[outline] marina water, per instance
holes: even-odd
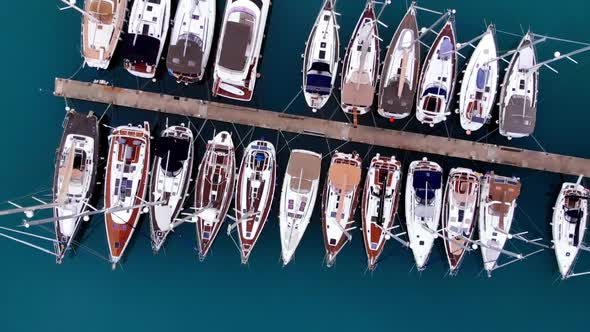
[[[91,218],[81,239],[83,247],[57,267],[52,257],[7,240],[1,239],[0,312],[2,331],[47,331],[72,328],[87,331],[157,330],[190,331],[234,328],[272,330],[368,329],[393,330],[476,329],[480,331],[504,329],[537,330],[585,328],[590,279],[586,277],[560,282],[553,252],[549,250],[495,272],[490,280],[481,272],[482,264],[478,250],[468,254],[458,277],[446,277],[447,265],[442,252],[442,243],[437,243],[427,270],[420,274],[414,270],[411,252],[390,240],[375,273],[367,273],[361,232],[354,232],[353,239],[339,255],[335,267],[325,269],[319,205],[293,262],[285,268],[281,267],[277,193],[270,218],[247,266],[240,265],[239,253],[230,238],[221,233],[205,263],[197,260],[194,225],[183,225],[170,237],[164,252],[154,257],[150,248],[148,222],[143,221],[120,269],[113,272],[101,256],[108,256],[103,217]],[[0,164],[1,202],[51,187],[55,151],[61,135],[65,101],[52,96],[54,77],[68,77],[88,81],[100,78],[116,85],[209,100],[211,81],[188,87],[180,86],[165,74],[161,63],[158,83],[134,78],[122,69],[120,57],[111,64],[111,70],[103,72],[80,68],[80,17],[73,11],[59,12],[57,0],[29,1],[6,1],[0,23],[4,32],[2,99],[4,127],[0,134],[4,162]],[[494,122],[470,139],[535,149],[589,158],[587,90],[590,73],[590,55],[577,56],[578,66],[566,60],[555,65],[559,75],[545,69],[541,70],[539,111],[535,137],[508,142],[496,132]],[[301,95],[296,98],[301,84],[301,52],[323,0],[274,0],[272,6],[254,100],[248,105],[293,114],[310,114]],[[544,1],[522,0],[471,1],[463,0],[423,0],[419,5],[433,9],[456,8],[458,40],[466,41],[483,32],[487,23],[494,22],[499,30],[520,34],[529,27],[538,33],[590,42],[587,20],[590,4],[583,0]],[[530,232],[529,238],[542,237],[549,243],[552,207],[562,181],[574,179],[560,175],[433,156],[428,157],[442,164],[448,174],[451,167],[464,166],[483,172],[494,170],[499,174],[520,176],[523,184],[513,229]],[[326,154],[343,142],[276,133],[270,130],[255,129],[252,137],[278,141],[279,185],[289,156],[286,139],[290,148],[307,148]],[[106,123],[113,126],[150,120],[155,138],[166,124],[191,123],[200,129],[201,121],[117,107],[108,110]],[[464,138],[457,115],[433,129],[405,120],[391,124],[375,116],[376,125],[431,134]],[[345,46],[364,5],[364,0],[339,0],[338,5],[341,43]],[[404,1],[394,1],[381,18],[390,28],[379,27],[384,50],[405,11]],[[394,155],[407,167],[410,161],[423,157],[419,154],[346,143],[340,151]],[[203,126],[203,138],[210,139],[214,131],[231,130],[236,143],[247,134],[249,127],[209,122]],[[576,47],[572,45],[548,41],[537,48],[541,60]],[[69,100],[69,105],[80,111],[102,113],[107,106]],[[333,99],[319,116],[346,121]],[[520,38],[498,33],[499,44],[502,51],[516,47]],[[582,253],[577,270],[590,270],[590,255]],[[436,20],[436,15],[420,13],[420,26],[427,26]],[[22,215],[1,219],[2,226],[15,227]],[[506,248],[526,252],[534,249],[512,241]],[[203,156],[204,144],[200,139],[197,145],[198,161]],[[362,124],[374,124],[371,115],[359,119]],[[330,158],[324,158],[323,169],[326,174]],[[225,1],[218,2],[218,19]]]

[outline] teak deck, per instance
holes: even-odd
[[[432,154],[499,164],[572,175],[590,175],[590,160],[586,159],[555,154],[463,140],[360,125],[355,128],[348,123],[294,115],[245,107],[142,91],[56,78],[54,95],[56,96],[173,114],[181,115],[302,134],[320,136],[335,139]]]

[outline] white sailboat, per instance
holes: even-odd
[[[164,130],[156,145],[156,151],[151,174],[150,189],[150,202],[162,201],[166,203],[150,207],[150,232],[153,252],[159,251],[174,225],[175,219],[179,216],[186,198],[190,181],[194,159],[193,135],[190,129],[183,126],[170,126]]]
[[[417,269],[420,271],[424,270],[432,249],[435,240],[438,236],[438,230],[440,221],[443,196],[443,170],[441,166],[424,158],[422,161],[414,161],[410,164],[407,179],[405,193],[405,205],[406,225],[410,244],[415,260]]]
[[[480,181],[480,175],[472,170],[465,168],[452,168],[449,174],[444,194],[443,203],[442,233],[445,250],[451,275],[456,274],[465,254],[471,245],[476,223],[476,214],[479,201]]]
[[[337,76],[338,70],[340,45],[339,38],[339,27],[334,6],[336,0],[325,0],[324,4],[315,22],[307,42],[304,55],[303,70],[303,91],[307,104],[314,112],[322,108],[330,98]]]
[[[168,32],[171,6],[170,0],[135,0],[133,4],[129,20],[128,30],[123,40],[123,49],[124,67],[130,73],[136,76],[144,78],[154,78],[161,57]]]
[[[412,3],[399,25],[389,45],[381,74],[379,93],[378,113],[382,116],[387,118],[400,119],[407,117],[413,108],[420,70],[420,60],[421,62],[418,25],[417,20],[417,9],[414,2]]]
[[[416,116],[419,122],[433,126],[445,120],[450,113],[449,111],[450,103],[454,93],[457,71],[457,62],[456,37],[454,15],[450,15],[430,49],[425,61],[417,91]]]
[[[320,174],[321,168],[321,155],[312,151],[302,150],[292,150],[283,182],[280,203],[280,210],[279,219],[283,266],[286,265],[291,261],[311,219],[315,204],[319,187]]]
[[[354,115],[359,114],[361,115],[369,112],[372,106],[379,72],[380,43],[377,23],[379,18],[375,13],[373,0],[368,0],[364,10],[358,21],[349,43],[343,64],[341,88],[341,106],[343,111]],[[388,2],[385,2],[381,9],[380,16]]]
[[[499,70],[497,45],[495,35],[495,27],[491,24],[485,33],[477,38],[481,38],[470,59],[464,72],[459,95],[459,106],[460,122],[463,129],[469,134],[480,129],[486,123],[490,121],[492,109],[495,105],[496,96],[498,92]]]
[[[581,176],[577,183],[563,183],[553,211],[552,226],[553,243],[558,266],[562,279],[567,279],[576,276],[586,274],[590,274],[590,272],[578,273],[574,272],[575,263],[580,251],[590,251],[590,249],[584,245],[584,240],[588,219],[588,201],[590,194],[589,190],[581,186]]]
[[[72,8],[82,14],[82,44],[81,51],[85,64],[91,67],[99,69],[107,69],[113,56],[121,34],[126,12],[128,0],[84,0],[84,10],[76,5],[76,0],[59,0],[67,5],[64,9]]]
[[[170,43],[168,49],[166,64],[170,75],[176,78],[179,83],[192,83],[200,81],[204,76],[210,53],[213,41],[216,12],[216,0],[180,0],[177,7],[171,34]]]

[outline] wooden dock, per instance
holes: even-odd
[[[324,136],[328,138],[405,150],[434,154],[479,161],[572,175],[590,174],[590,160],[574,157],[469,141],[366,126],[354,127],[347,123],[316,118],[290,115],[276,112],[162,94],[56,78],[54,94],[56,96],[154,111],[251,126],[307,135]]]

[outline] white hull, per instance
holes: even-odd
[[[283,265],[287,265],[291,261],[298,246],[310,222],[317,196],[319,185],[319,181],[321,162],[321,155],[314,152],[303,150],[293,150],[291,156],[283,182],[280,203],[280,209],[279,220]]]
[[[442,169],[437,163],[425,161],[415,161],[410,164],[407,178],[405,194],[405,205],[406,225],[410,244],[415,260],[417,269],[422,271],[425,267],[431,252],[435,240],[438,236],[437,234],[440,221],[443,195],[442,182]],[[415,175],[416,171],[430,171],[433,178],[435,174],[440,174],[438,180],[434,179],[428,182],[428,196],[423,192],[417,192],[425,189],[424,180],[415,179]],[[426,204],[420,204],[421,200]]]
[[[270,4],[270,0],[253,1],[249,0],[237,0],[233,2],[227,0],[221,31],[213,75],[214,79],[213,90],[213,95],[241,101],[248,101],[252,99],[257,77],[257,70]],[[240,53],[240,57],[236,57],[236,53]],[[239,44],[245,40],[246,44]]]
[[[465,71],[461,86],[459,98],[459,106],[460,122],[463,129],[470,133],[478,130],[491,119],[491,112],[495,105],[495,101],[498,90],[499,70],[497,56],[497,48],[495,38],[495,29],[491,25],[479,42],[470,59]]]
[[[315,110],[321,109],[326,103],[330,99],[337,75],[339,59],[339,38],[337,20],[336,14],[333,7],[332,0],[326,0],[322,9],[317,18],[311,33],[307,41],[304,55],[303,78],[303,86],[304,96],[308,106]]]
[[[562,187],[554,208],[552,222],[552,232],[554,248],[559,270],[564,280],[573,275],[573,268],[583,242],[587,226],[588,212],[588,190],[579,184],[571,183],[564,183]],[[578,198],[585,195],[585,199]]]

